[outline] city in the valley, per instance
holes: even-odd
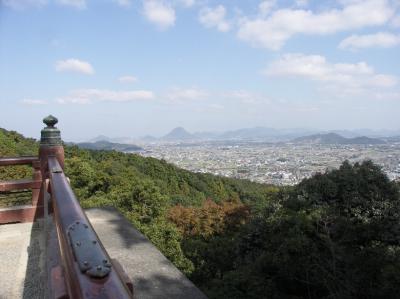
[[[353,163],[365,160],[371,160],[380,165],[391,180],[400,180],[400,143],[396,142],[381,144],[355,144],[351,145],[313,144],[279,143],[251,142],[230,142],[157,143],[145,145],[141,155],[165,160],[185,169],[193,171],[237,178],[241,178],[263,183],[283,185],[293,185],[317,172],[324,172],[330,169],[339,167],[343,161],[347,160]]]

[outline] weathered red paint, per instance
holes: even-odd
[[[51,156],[55,156],[57,159],[62,169],[64,169],[64,150],[63,146],[59,145],[53,146],[41,145],[39,149],[39,158],[41,166],[41,170],[43,179],[49,178],[48,169],[48,157]]]
[[[0,192],[17,190],[32,189],[40,189],[42,181],[41,180],[23,179],[19,179],[21,180],[4,181],[0,181]]]
[[[68,228],[77,221],[88,224],[90,229],[97,235],[94,230],[74,194],[66,178],[56,157],[51,155],[48,159],[48,165],[54,214],[54,221],[56,225],[62,262],[64,270],[64,274],[68,293],[70,298],[105,298],[114,298],[123,299],[132,298],[132,295],[127,287],[113,266],[110,272],[105,278],[93,278],[81,272],[75,259],[73,253],[69,240],[68,233]],[[109,261],[111,260],[98,237],[96,237],[102,251]]]
[[[0,181],[0,191],[8,191],[30,189],[32,190],[32,205],[24,206],[20,206],[2,209],[0,211],[0,224],[16,222],[32,222],[38,218],[43,217],[44,213],[42,185],[41,165],[38,157],[26,156],[28,157],[16,157],[0,158],[0,166],[28,165],[32,165],[33,169],[33,179],[26,179],[7,181]]]
[[[34,206],[18,206],[20,207],[5,208],[0,210],[0,224],[12,223],[21,222],[19,223],[29,222],[33,222],[35,219],[43,217],[43,211],[42,207]]]
[[[59,265],[54,267],[50,270],[51,287],[52,285],[51,293],[52,291],[51,297],[55,299],[67,299],[69,298],[66,287],[65,282],[65,280],[62,267]]]
[[[0,158],[0,166],[4,166],[23,165],[27,165],[35,163],[33,162],[38,162],[39,160],[37,156],[25,156],[20,157],[10,157]]]

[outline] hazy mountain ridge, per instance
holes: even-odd
[[[300,137],[293,140],[293,142],[298,143],[324,144],[385,144],[386,142],[380,139],[367,137],[365,136],[360,136],[352,138],[347,138],[335,133],[329,133],[325,134],[317,134]]]
[[[327,131],[310,129],[294,128],[296,129],[280,129],[264,127],[242,128],[242,129],[220,132],[205,131],[192,133],[181,127],[177,127],[161,137],[155,137],[150,135],[146,135],[142,137],[134,138],[123,137],[117,138],[112,138],[102,135],[90,140],[90,142],[101,141],[106,141],[114,143],[131,144],[137,143],[141,144],[163,142],[189,142],[193,141],[197,142],[206,141],[252,141],[275,142],[297,142],[302,140],[295,139],[312,136],[316,137],[320,135],[327,135],[321,139],[322,143],[326,142],[342,144],[379,144],[384,143],[389,140],[398,140],[400,135],[400,131],[381,130],[377,131],[368,129],[348,130],[331,130]],[[329,141],[330,137],[333,140]]]
[[[194,139],[194,135],[193,135],[187,131],[182,127],[176,127],[170,132],[164,136],[159,139],[167,141],[172,141],[187,140]]]
[[[245,128],[236,130],[220,132],[199,132],[191,133],[181,127],[178,127],[159,139],[161,141],[213,141],[248,140],[253,140],[273,142],[288,141],[293,138],[303,136],[306,134],[317,133],[314,131],[303,129],[279,129],[263,127]]]
[[[121,144],[131,144],[134,142],[133,138],[127,137],[113,137],[113,138],[103,135],[99,135],[85,142],[80,142],[83,143],[93,143],[105,141],[110,143]]]
[[[143,150],[144,149],[136,145],[131,144],[127,144],[115,143],[104,140],[100,140],[95,142],[90,142],[76,143],[77,146],[84,149],[101,150],[114,150],[124,152],[135,152]]]

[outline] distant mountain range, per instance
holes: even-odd
[[[340,145],[349,144],[385,144],[386,142],[382,140],[376,138],[372,138],[364,136],[362,136],[351,138],[346,138],[338,134],[334,133],[329,133],[325,134],[316,134],[307,136],[299,137],[293,140],[293,142],[298,143],[324,144],[342,144]]]
[[[116,143],[125,144],[129,144],[127,145],[134,143],[133,140],[133,138],[127,137],[119,137],[111,138],[104,135],[100,135],[87,141],[89,143],[95,143],[101,141],[106,141],[110,143]]]
[[[250,140],[271,142],[282,141],[287,141],[293,138],[316,132],[314,131],[299,129],[278,129],[262,127],[248,128],[241,129],[223,132],[222,133],[214,132],[200,132],[190,133],[181,127],[177,127],[167,134],[158,139],[160,141],[174,142],[185,141],[213,141],[236,140],[250,141]]]
[[[78,143],[74,144],[81,148],[87,149],[98,150],[114,150],[124,152],[135,152],[143,150],[144,149],[136,145],[130,144],[113,143],[108,141],[102,140],[98,140],[100,141],[92,142],[91,142]]]
[[[115,138],[111,138],[102,135],[90,140],[90,142],[105,141],[127,145],[132,144],[141,144],[163,142],[190,142],[213,141],[246,141],[269,142],[301,142],[331,144],[379,144],[391,141],[399,141],[400,131],[375,131],[367,129],[353,130],[342,130],[322,131],[306,129],[279,129],[263,127],[246,128],[222,132],[200,132],[190,133],[182,127],[177,127],[164,136],[158,138],[153,136],[147,135],[136,139],[125,137]]]

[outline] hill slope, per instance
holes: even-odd
[[[334,133],[328,133],[324,134],[316,134],[297,138],[292,141],[298,143],[304,143],[327,144],[340,144],[344,145],[349,144],[383,144],[386,142],[379,139],[363,136],[351,138],[345,138],[338,134]]]
[[[103,150],[114,150],[124,152],[135,152],[143,150],[144,149],[140,147],[135,145],[129,144],[114,143],[112,142],[106,141],[101,141],[80,143],[75,144],[82,149]]]
[[[338,169],[306,179],[297,186],[280,189],[243,180],[237,180],[186,171],[160,160],[112,151],[83,150],[75,146],[66,146],[66,172],[81,203],[84,207],[107,205],[115,206],[139,229],[177,266],[211,298],[312,298],[397,298],[400,291],[400,229],[398,221],[400,217],[400,199],[398,186],[387,178],[380,168],[369,161],[353,165],[346,162]],[[11,156],[23,153],[36,154],[38,144],[16,133],[2,130],[0,134],[0,156]]]

